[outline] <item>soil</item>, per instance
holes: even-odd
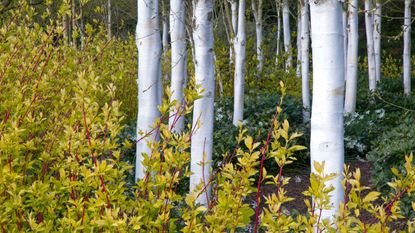
[[[307,208],[304,202],[304,197],[302,194],[302,192],[309,188],[309,176],[310,172],[309,168],[304,169],[297,169],[293,171],[284,172],[284,175],[291,178],[289,183],[284,187],[287,192],[287,196],[290,197],[295,198],[295,200],[284,204],[283,209],[285,208],[288,212],[292,214],[297,213],[303,214],[303,215],[307,213]],[[360,168],[361,174],[361,183],[362,185],[371,187],[370,181],[372,176],[371,171],[371,164],[366,161],[355,160],[357,161],[352,161],[346,164],[350,165],[350,171],[354,171],[358,168]],[[261,188],[261,196],[260,211],[266,206],[264,197],[276,192],[276,187],[273,185],[262,185]],[[395,221],[389,224],[390,230],[401,230],[405,229],[407,220],[401,220],[399,221]],[[367,212],[361,214],[361,221],[369,223],[374,220],[374,216],[372,216]],[[256,193],[252,193],[250,199],[251,199],[251,203],[255,203],[256,197]],[[368,192],[373,191],[373,187],[363,193],[364,197]],[[382,204],[381,200],[378,201],[380,202],[375,204]]]

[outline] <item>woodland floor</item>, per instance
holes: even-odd
[[[303,214],[303,215],[307,213],[307,208],[304,202],[304,197],[302,194],[302,192],[309,188],[309,179],[310,171],[309,168],[297,169],[294,171],[289,171],[285,172],[285,176],[291,177],[290,182],[284,187],[287,192],[286,196],[291,197],[296,199],[283,205],[283,211],[288,211],[292,214],[297,213]],[[371,166],[370,162],[359,161],[357,160],[346,163],[350,165],[350,171],[354,171],[358,168],[360,168],[361,174],[361,185],[367,186],[371,187],[370,182],[372,176],[371,171]],[[264,197],[276,192],[276,187],[273,185],[262,185],[261,188],[261,198],[260,211],[266,206]],[[406,224],[407,220],[403,219],[399,221],[394,221],[388,225],[393,230],[401,230],[405,229]],[[361,221],[369,223],[374,220],[373,216],[366,212],[361,213]],[[250,199],[251,203],[255,203],[256,197],[256,193],[252,193]],[[366,190],[362,195],[364,197],[368,192],[373,191],[372,187],[370,190]],[[382,204],[380,199],[378,204]]]

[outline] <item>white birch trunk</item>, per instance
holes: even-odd
[[[163,5],[162,22],[163,29],[162,32],[162,39],[163,51],[165,54],[168,50],[169,44],[169,28],[167,12],[165,9],[164,3]]]
[[[346,73],[345,112],[348,113],[354,113],[356,109],[357,82],[358,80],[357,76],[358,64],[358,0],[350,0],[348,8],[349,13],[349,17],[348,21],[349,27],[350,32],[348,41],[348,45]]]
[[[405,0],[404,23],[404,40],[403,61],[403,72],[404,94],[406,95],[410,95],[411,89],[411,35],[411,10],[412,0]]]
[[[284,45],[284,50],[286,54],[288,54],[287,60],[286,63],[286,68],[288,71],[288,68],[292,67],[292,59],[291,42],[291,38],[290,21],[288,0],[283,0],[283,25]]]
[[[257,69],[259,74],[262,73],[263,67],[263,55],[262,46],[263,31],[262,10],[262,0],[258,0],[258,5],[256,5],[256,1],[255,0],[251,0],[251,3],[255,21],[256,37],[256,52],[258,63]]]
[[[297,42],[296,40],[297,46],[297,56],[296,71],[296,75],[299,79],[301,76],[301,55],[302,57],[301,48],[301,31],[302,25],[301,20],[302,20],[301,16],[301,12],[300,11],[297,21]]]
[[[112,31],[111,27],[112,23],[111,4],[111,0],[108,0],[107,3],[107,33],[108,39],[111,39],[112,35]]]
[[[344,83],[344,56],[342,22],[342,3],[337,0],[326,0],[322,1],[310,1],[311,28],[313,63],[313,98],[311,124],[311,140],[310,144],[312,171],[315,171],[313,162],[325,162],[324,174],[335,173],[339,175],[325,185],[333,185],[334,189],[330,194],[330,203],[334,208],[330,210],[323,210],[321,218],[324,219],[328,218],[334,220],[333,216],[339,209],[340,202],[345,201],[343,197],[344,193],[341,183],[344,160],[343,111]]]
[[[280,55],[281,50],[280,46],[281,42],[281,10],[279,0],[276,1],[277,7],[277,33],[276,55],[276,64],[278,64],[278,60]]]
[[[342,15],[343,25],[342,23],[343,28],[344,42],[344,54],[345,68],[346,70],[347,62],[347,51],[348,39],[347,24],[348,26],[347,17],[347,9],[343,9]],[[345,77],[346,79],[346,74]]]
[[[186,64],[187,60],[186,39],[185,18],[185,4],[184,0],[171,0],[170,3],[171,48],[171,90],[172,94],[171,97],[171,101],[176,101],[176,105],[174,109],[170,114],[169,122],[169,126],[174,132],[178,133],[182,132],[184,125],[184,118],[180,114],[180,108],[184,103],[184,89],[186,85],[187,75],[187,68]]]
[[[204,91],[201,98],[195,101],[194,105],[193,120],[193,127],[197,128],[191,139],[191,172],[193,173],[190,177],[190,190],[194,191],[198,185],[207,186],[204,192],[198,197],[197,202],[207,206],[211,188],[207,185],[210,179],[210,165],[212,158],[214,106],[214,84],[215,80],[214,73],[213,47],[214,41],[212,24],[213,16],[213,0],[195,0],[194,19],[195,24],[193,34],[195,49],[195,73],[196,85],[200,85]]]
[[[376,4],[376,10],[374,16],[374,48],[375,58],[376,72],[375,70],[376,76],[376,81],[380,81],[381,75],[381,26],[382,4],[378,1]]]
[[[367,48],[368,66],[369,86],[369,90],[373,92],[376,88],[376,64],[374,50],[373,26],[372,15],[372,9],[371,0],[365,0],[365,22],[366,32]]]
[[[138,11],[137,36],[136,41],[138,49],[138,58],[139,62],[138,71],[138,105],[137,128],[137,137],[138,139],[148,134],[146,138],[137,142],[136,155],[136,172],[135,176],[136,180],[141,179],[145,176],[145,169],[142,164],[144,152],[151,157],[151,149],[147,144],[157,139],[156,132],[152,131],[154,122],[160,115],[158,107],[161,103],[160,95],[161,91],[161,43],[158,10],[158,0],[137,0]]]
[[[231,0],[231,15],[232,29],[233,33],[231,37],[230,52],[230,64],[233,64],[234,62],[234,50],[235,36],[237,33],[238,11],[238,4],[236,0]]]
[[[301,67],[302,87],[302,91],[303,113],[303,118],[304,122],[309,122],[310,118],[310,98],[309,75],[309,46],[310,42],[309,21],[309,7],[308,0],[304,0],[302,5],[301,12],[301,26],[300,30],[301,38]]]
[[[234,106],[233,123],[236,127],[240,121],[243,121],[244,97],[244,86],[245,64],[246,37],[245,28],[245,4],[246,6],[245,0],[239,0],[238,30],[235,42],[235,67],[234,90]]]

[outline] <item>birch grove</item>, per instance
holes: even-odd
[[[161,103],[161,40],[159,24],[158,0],[138,0],[137,4],[138,14],[136,41],[138,49],[138,104],[137,127],[136,162],[136,171],[135,176],[136,180],[144,178],[145,174],[145,169],[143,165],[144,155],[151,157],[151,143],[157,140],[157,133],[153,130],[156,119],[160,117],[160,113],[158,107]]]
[[[191,143],[191,172],[193,173],[190,177],[190,191],[198,190],[202,192],[198,197],[197,202],[204,205],[208,204],[211,187],[208,184],[211,176],[210,172],[212,156],[213,136],[214,90],[215,82],[213,50],[214,41],[212,24],[213,16],[213,0],[194,0],[194,22],[193,37],[195,49],[195,73],[196,85],[200,85],[204,91],[201,98],[196,100],[194,104],[193,117],[193,126],[196,130],[192,136]],[[204,187],[199,190],[198,187]]]
[[[343,113],[344,83],[344,53],[342,23],[342,3],[337,0],[328,0],[324,1],[310,1],[311,29],[314,82],[313,80],[313,96],[311,126],[311,137],[310,146],[312,171],[315,171],[313,166],[314,162],[325,162],[324,174],[336,173],[338,176],[325,185],[333,185],[334,189],[330,194],[330,204],[334,207],[329,210],[322,210],[321,219],[329,219],[334,220],[333,216],[339,209],[340,202],[344,201],[344,191],[341,184],[344,158]]]

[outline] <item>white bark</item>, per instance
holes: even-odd
[[[238,11],[238,4],[236,0],[231,0],[231,16],[232,28],[233,34],[230,39],[231,39],[230,44],[230,64],[233,64],[234,62],[234,48],[235,36],[237,33]]]
[[[245,28],[245,4],[246,6],[245,0],[239,0],[238,30],[235,42],[235,67],[234,90],[234,106],[233,123],[236,127],[240,121],[243,121],[244,97],[244,86],[245,64],[246,37]]]
[[[298,17],[297,18],[297,39],[297,56],[296,71],[296,75],[299,79],[301,76],[301,54],[302,56],[301,49],[301,31],[302,25],[301,20],[302,20],[301,16],[301,12],[300,12]]]
[[[372,15],[372,10],[371,0],[365,0],[365,20],[366,34],[367,48],[368,66],[369,86],[369,90],[373,92],[376,88],[376,64],[374,50],[373,26]]]
[[[344,44],[344,53],[345,69],[347,65],[347,49],[348,41],[347,24],[348,26],[347,17],[347,10],[345,9],[343,9],[342,14],[342,18],[343,22],[342,27],[343,25]],[[346,76],[345,77],[346,79]]]
[[[382,4],[378,1],[376,4],[376,10],[374,16],[374,48],[376,71],[375,70],[376,76],[376,81],[379,81],[381,77],[381,27],[381,22],[382,8]]]
[[[291,38],[290,21],[288,0],[283,0],[283,25],[284,45],[284,50],[286,54],[288,54],[287,60],[286,63],[286,69],[292,67],[292,59],[291,42]]]
[[[111,27],[112,23],[112,14],[111,10],[112,12],[111,5],[111,0],[108,0],[107,3],[107,33],[108,39],[111,39],[112,35],[112,31]]]
[[[281,12],[279,0],[276,1],[277,7],[277,38],[276,51],[276,64],[278,64],[278,60],[280,55],[281,47],[280,49],[281,35]]]
[[[208,185],[210,178],[210,164],[212,157],[214,106],[214,84],[215,80],[214,73],[213,45],[214,43],[212,23],[213,17],[213,0],[195,0],[194,19],[195,24],[193,34],[195,49],[195,73],[196,85],[200,85],[204,91],[201,98],[195,101],[194,105],[193,120],[193,127],[198,128],[192,136],[191,145],[191,172],[193,173],[190,177],[190,190],[194,191],[199,184]],[[208,203],[208,197],[210,193],[210,187],[209,185],[196,201],[199,203],[205,205]]]
[[[334,191],[330,193],[330,203],[334,208],[330,210],[322,210],[322,219],[328,218],[333,220],[333,216],[339,209],[340,202],[344,201],[343,197],[344,193],[341,183],[344,160],[343,111],[344,83],[344,56],[342,22],[342,3],[337,0],[326,0],[322,1],[310,1],[311,29],[313,64],[313,98],[311,124],[311,140],[310,144],[311,154],[311,165],[314,161],[319,162],[325,161],[324,174],[335,173],[339,176],[328,182],[327,185],[333,185]]]
[[[348,42],[348,51],[346,73],[346,80],[345,113],[354,113],[356,109],[357,80],[358,60],[358,0],[350,0],[348,9],[349,13],[349,17],[348,21],[349,27],[350,32]]]
[[[168,50],[169,44],[169,30],[168,17],[167,13],[168,14],[165,8],[166,8],[164,2],[163,3],[162,9],[163,7],[162,16],[162,24],[163,28],[162,33],[162,39],[163,51],[165,54]],[[162,1],[164,0],[160,0]]]
[[[147,144],[157,139],[154,131],[152,131],[154,122],[160,115],[158,108],[161,102],[160,94],[161,92],[161,43],[158,12],[158,0],[138,0],[138,11],[137,36],[136,41],[138,49],[138,58],[139,62],[138,71],[138,105],[137,128],[137,137],[140,138],[148,133],[149,135],[143,140],[137,141],[136,156],[136,179],[142,179],[145,175],[145,169],[142,165],[143,157],[143,152],[151,157],[151,149]]]
[[[169,123],[169,127],[173,129],[173,131],[179,133],[183,130],[184,126],[184,118],[180,114],[180,108],[184,103],[184,96],[183,92],[186,85],[187,75],[187,68],[186,64],[187,60],[186,40],[185,17],[185,4],[184,0],[171,0],[170,5],[171,47],[171,90],[172,94],[171,97],[171,101],[176,101],[176,106],[170,114]]]
[[[256,37],[256,52],[258,63],[257,70],[258,68],[258,73],[262,73],[263,67],[263,53],[262,48],[263,28],[262,11],[263,13],[262,6],[262,0],[258,0],[258,5],[255,0],[251,0],[251,4],[254,16],[255,21]]]
[[[403,73],[404,91],[405,95],[410,95],[411,89],[411,35],[411,10],[412,0],[405,0],[404,23],[404,40],[403,61]]]
[[[301,26],[300,30],[301,38],[301,66],[302,88],[303,114],[303,118],[304,122],[309,122],[310,118],[310,98],[309,75],[309,46],[310,42],[309,21],[309,5],[307,0],[304,0],[301,9]]]

